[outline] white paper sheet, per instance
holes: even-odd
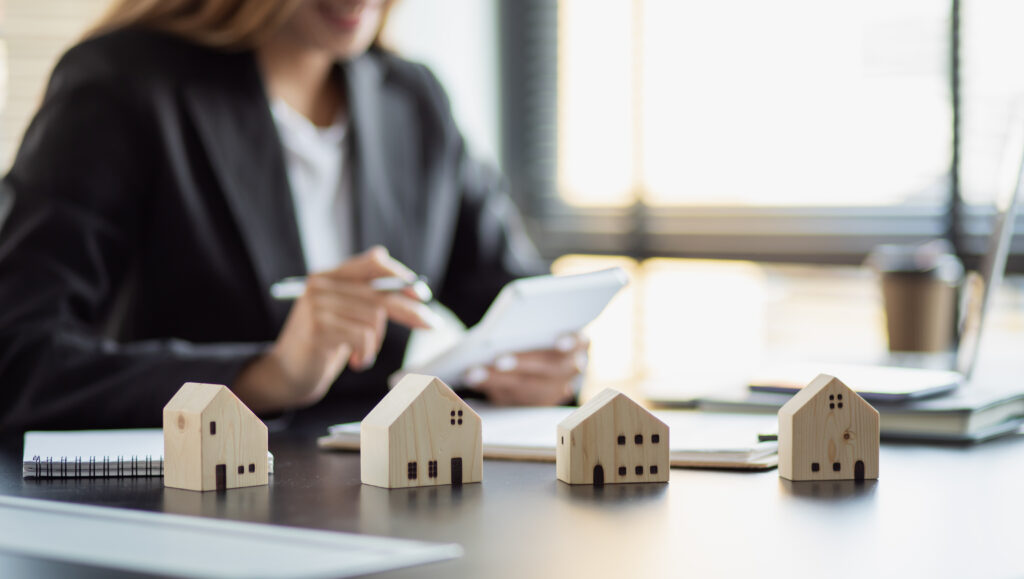
[[[773,433],[777,431],[777,419],[773,416],[707,413],[672,410],[658,410],[653,413],[670,427],[670,456],[673,466],[688,466],[692,463],[716,462],[723,465],[756,463],[767,466],[761,459],[774,456],[777,451],[777,443],[773,441],[760,442],[757,435]],[[482,441],[486,458],[530,458],[554,461],[557,425],[574,411],[575,407],[496,407],[488,404],[474,403],[473,408],[480,414],[482,421]],[[359,436],[359,422],[331,426],[328,438],[354,443],[358,448]],[[322,440],[321,446],[331,447]]]

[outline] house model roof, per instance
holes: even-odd
[[[609,404],[615,402],[627,403],[640,409],[647,413],[648,411],[629,397],[617,390],[610,388],[606,388],[561,422],[558,427],[570,430],[574,429]],[[658,420],[657,418],[651,415],[651,419]]]
[[[870,406],[863,398],[852,389],[835,377],[827,374],[820,374],[806,386],[793,395],[791,399],[780,408],[778,415],[781,418],[794,415],[802,409],[816,396],[822,391],[834,385],[841,387],[851,395],[850,402],[856,401],[864,405]]]
[[[461,406],[470,407],[460,398],[439,378],[432,376],[417,374],[408,374],[392,389],[362,421],[363,426],[379,426],[388,427],[398,420],[413,402],[427,391],[432,389],[443,396],[458,402]]]
[[[167,404],[163,410],[168,411],[177,411],[189,413],[201,413],[221,392],[226,392],[237,400],[236,396],[224,385],[189,382],[183,385]]]

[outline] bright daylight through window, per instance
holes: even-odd
[[[649,206],[885,206],[946,203],[952,148],[952,108],[949,85],[950,3],[922,0],[848,2],[732,0],[563,0],[559,6],[559,193],[568,204],[581,207],[626,206],[641,198]]]

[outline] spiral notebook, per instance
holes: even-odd
[[[163,476],[163,433],[161,429],[126,429],[71,431],[29,431],[24,434],[23,478],[67,478]],[[273,456],[268,452],[268,472],[273,473]]]

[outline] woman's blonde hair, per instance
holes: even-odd
[[[199,44],[230,50],[242,50],[255,48],[276,32],[288,19],[303,0],[115,0],[97,24],[87,34],[87,38],[117,29],[137,25],[161,30],[181,36]]]

